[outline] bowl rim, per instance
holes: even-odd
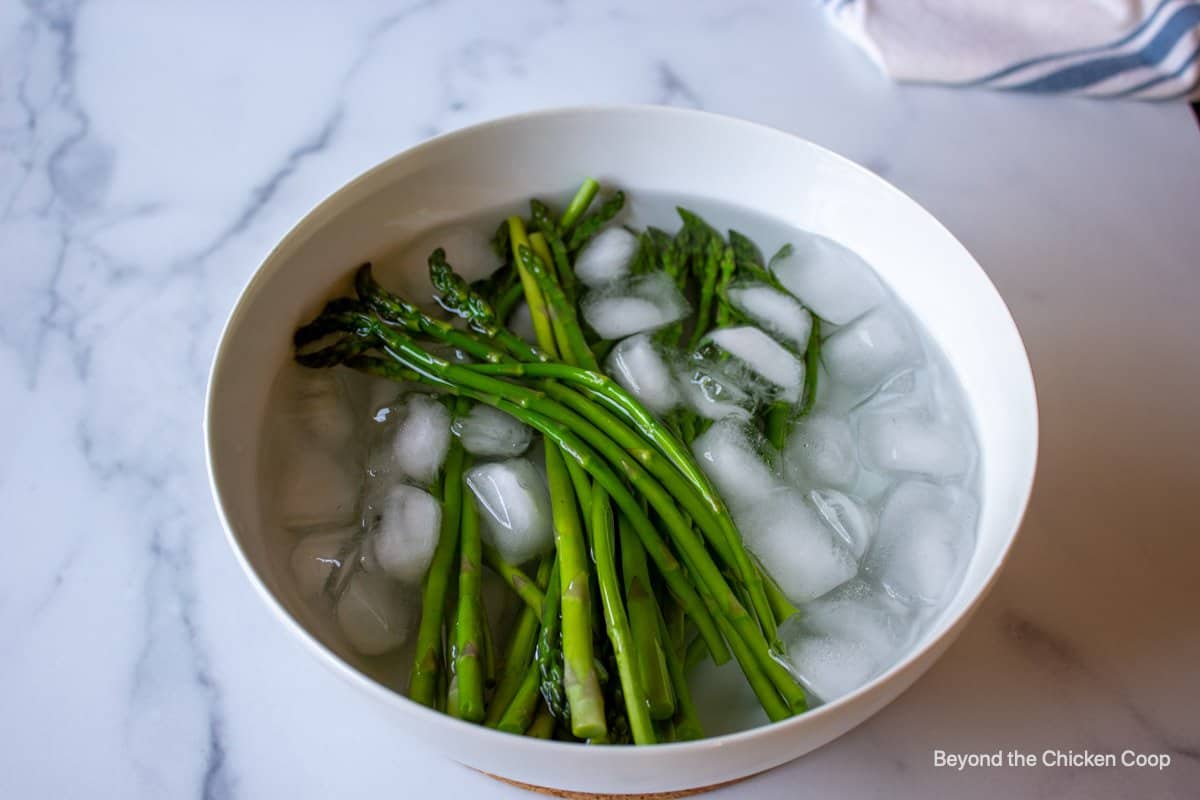
[[[1023,338],[1008,306],[992,280],[972,254],[934,214],[901,189],[868,168],[835,151],[795,133],[723,113],[650,104],[623,104],[617,103],[550,107],[502,116],[435,135],[401,151],[360,172],[308,210],[269,251],[245,281],[221,329],[208,374],[202,425],[209,490],[227,541],[246,576],[266,605],[321,663],[374,698],[437,725],[448,725],[468,736],[506,737],[500,741],[514,745],[522,741],[544,753],[555,748],[574,755],[592,750],[595,758],[652,759],[666,752],[713,750],[779,736],[838,712],[910,668],[941,641],[954,639],[988,596],[1010,556],[1026,516],[1037,471],[1040,442],[1040,420],[1035,381]],[[1001,321],[1019,344],[1021,374],[1030,395],[1030,471],[1020,487],[1020,506],[1007,541],[972,599],[954,616],[946,618],[944,609],[903,658],[850,693],[798,715],[748,729],[685,742],[660,743],[650,747],[632,745],[591,747],[574,742],[534,739],[466,722],[418,703],[362,673],[316,637],[292,615],[266,585],[239,542],[225,508],[214,465],[214,386],[229,346],[229,331],[241,318],[256,285],[277,268],[268,271],[284,251],[319,228],[356,189],[405,160],[459,138],[475,136],[493,128],[550,118],[609,114],[687,117],[750,131],[756,135],[779,137],[812,149],[877,183],[880,187],[919,209],[942,233],[960,247],[1003,312]],[[918,670],[914,682],[937,658]]]

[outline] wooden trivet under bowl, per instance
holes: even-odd
[[[499,781],[528,791],[569,800],[673,800],[705,793],[739,783],[755,776],[750,775],[711,785],[680,790],[650,793],[620,794],[594,793],[571,791],[534,785],[510,779],[490,773],[482,772],[487,776]]]

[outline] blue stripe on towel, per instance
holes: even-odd
[[[1160,0],[1159,5],[1133,30],[1119,39],[1110,43],[1045,55],[1026,60],[973,80],[960,83],[964,86],[975,86],[993,81],[1030,67],[1056,60],[1095,53],[1102,53],[1125,45],[1134,40],[1151,25],[1171,0]]]
[[[1106,98],[1117,98],[1135,95],[1167,81],[1176,79],[1194,65],[1200,55],[1200,45],[1198,45],[1180,66],[1170,73],[1157,76],[1125,90],[1109,95],[1105,95]]]
[[[1181,9],[1170,18],[1147,45],[1138,52],[1094,60],[1070,66],[1029,82],[1005,88],[1018,91],[1043,92],[1058,92],[1075,90],[1089,86],[1128,70],[1160,63],[1187,33],[1200,23],[1200,5],[1191,5]]]

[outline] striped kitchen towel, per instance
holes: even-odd
[[[1042,93],[1078,93],[1095,97],[1152,100],[1200,99],[1200,2],[1184,0],[854,0],[823,0],[827,13],[838,28],[861,47],[890,76],[895,80]]]

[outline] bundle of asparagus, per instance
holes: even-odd
[[[429,273],[440,307],[470,323],[464,330],[379,286],[368,263],[357,270],[355,299],[336,299],[294,335],[298,362],[313,369],[343,365],[383,378],[422,383],[441,393],[457,415],[480,403],[498,409],[542,434],[556,545],[530,575],[481,540],[478,511],[463,491],[468,455],[453,444],[437,484],[443,509],[440,539],[423,585],[423,604],[409,689],[412,700],[514,734],[642,744],[702,737],[686,675],[690,665],[707,656],[719,665],[734,657],[770,720],[780,720],[806,709],[805,692],[773,655],[777,624],[796,611],[745,547],[727,507],[687,447],[709,422],[693,412],[677,409],[659,418],[601,370],[600,361],[612,346],[579,318],[582,287],[573,267],[581,251],[623,209],[624,195],[617,191],[590,213],[600,186],[589,178],[560,217],[541,201],[532,200],[530,218],[509,217],[494,238],[503,265],[486,279],[470,284],[455,271],[440,248],[429,257]],[[735,278],[748,277],[777,286],[756,245],[734,231],[727,239],[694,214],[681,209],[682,228],[675,236],[653,228],[639,234],[633,273],[663,272],[696,300],[697,314],[658,330],[657,340],[694,349],[710,332],[746,321],[728,297]],[[485,564],[504,579],[524,604],[501,653],[494,652],[481,602],[480,575]],[[771,441],[782,442],[791,420],[812,406],[820,330],[816,319],[803,355],[809,365],[799,403],[778,398],[761,411],[757,421]],[[538,346],[529,345],[503,324],[522,297],[531,311]],[[466,358],[452,362],[436,354],[446,344]]]

